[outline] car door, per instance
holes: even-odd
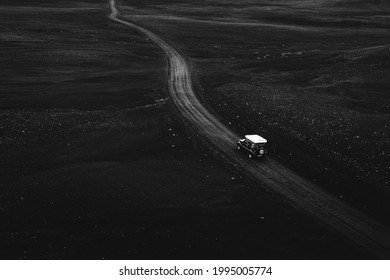
[[[244,140],[243,144],[244,148],[248,151],[250,150],[250,146],[251,144],[248,140]]]

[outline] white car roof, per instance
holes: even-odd
[[[245,135],[245,138],[252,142],[256,144],[260,143],[264,144],[267,143],[267,140],[256,134],[252,135]]]

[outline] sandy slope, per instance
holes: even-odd
[[[192,85],[190,69],[184,57],[174,48],[155,34],[144,28],[118,18],[119,12],[116,7],[115,0],[110,0],[111,11],[109,18],[117,22],[138,30],[146,35],[165,51],[169,61],[169,90],[171,97],[181,116],[188,126],[197,132],[240,171],[248,175],[270,190],[276,193],[296,208],[315,217],[321,222],[346,236],[378,258],[390,258],[390,230],[382,225],[347,205],[341,200],[328,194],[318,186],[293,172],[270,157],[262,161],[253,161],[237,153],[234,149],[238,136],[204,108],[196,96]]]

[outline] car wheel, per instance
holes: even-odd
[[[237,149],[240,150],[241,149],[239,145],[237,145]]]
[[[252,154],[250,153],[249,152],[248,156],[251,160],[252,158]]]

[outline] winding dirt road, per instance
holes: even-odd
[[[299,210],[315,217],[318,221],[339,232],[372,254],[376,258],[388,259],[390,255],[390,230],[357,210],[352,208],[339,199],[327,193],[318,186],[290,170],[268,156],[264,161],[254,161],[238,154],[234,149],[238,136],[211,114],[206,109],[199,101],[194,91],[191,79],[191,73],[187,61],[177,50],[151,31],[132,23],[120,19],[115,0],[109,0],[111,12],[109,18],[143,33],[157,44],[165,52],[169,62],[169,92],[174,103],[185,122],[207,141],[240,171],[246,174],[280,196],[286,201]]]

